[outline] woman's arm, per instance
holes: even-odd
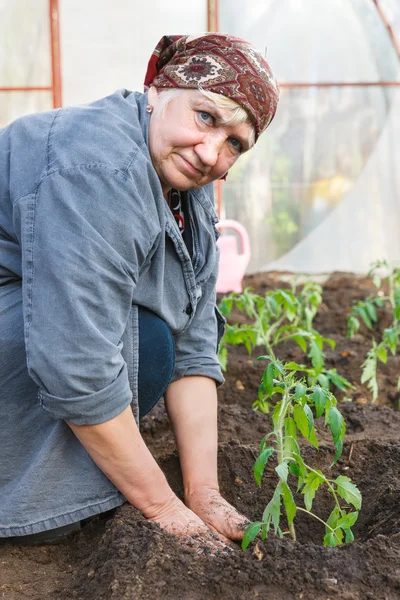
[[[179,500],[170,487],[163,473],[150,453],[141,436],[129,406],[115,418],[101,424],[80,426],[67,423],[97,465],[127,499],[131,504],[142,511],[145,517],[158,523],[168,532],[182,536],[192,536],[199,533],[202,541],[213,550],[221,549],[220,544],[212,538],[210,530],[199,517],[190,510]]]
[[[214,530],[231,539],[237,540],[242,538],[244,529],[249,522],[247,518],[240,514],[220,495],[218,482],[217,465],[218,444],[217,439],[217,395],[215,381],[211,378],[199,376],[183,377],[171,383],[166,393],[166,405],[169,417],[171,421],[179,452],[184,486],[184,495],[186,505]]]

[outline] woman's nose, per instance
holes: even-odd
[[[222,145],[222,141],[218,136],[207,135],[201,142],[195,146],[195,150],[202,163],[207,166],[213,167],[216,163],[220,154]]]

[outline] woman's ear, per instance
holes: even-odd
[[[159,97],[157,89],[155,86],[151,86],[148,91],[148,103],[152,108],[154,110],[158,103]]]

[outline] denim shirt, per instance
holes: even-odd
[[[121,90],[91,104],[24,116],[0,131],[0,286],[22,280],[24,330],[28,372],[38,387],[41,407],[56,419],[63,419],[79,425],[100,423],[115,417],[131,403],[137,416],[138,337],[137,304],[146,307],[165,320],[174,334],[176,345],[176,365],[173,380],[190,375],[205,375],[222,384],[223,379],[217,357],[218,339],[222,333],[224,320],[215,309],[215,288],[218,266],[216,216],[213,205],[212,185],[188,193],[189,219],[192,229],[194,254],[191,258],[165,199],[148,150],[149,115],[146,111],[147,97],[143,94]]]

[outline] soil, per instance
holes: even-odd
[[[358,521],[354,527],[355,542],[336,548],[322,547],[323,527],[300,513],[296,518],[297,541],[270,537],[264,542],[253,543],[245,553],[237,546],[228,554],[200,555],[143,518],[139,511],[127,505],[91,521],[57,546],[26,547],[6,545],[0,546],[0,600],[136,600],[148,598],[169,600],[178,597],[184,600],[216,599],[315,600],[400,600],[400,419],[397,383],[400,357],[390,357],[387,364],[379,366],[379,401],[372,406],[370,390],[359,383],[362,363],[371,342],[391,320],[384,309],[380,310],[379,321],[373,333],[362,327],[354,339],[346,339],[346,314],[354,301],[365,297],[374,290],[370,281],[350,274],[334,273],[324,283],[323,303],[315,322],[317,330],[336,341],[335,350],[326,350],[326,361],[329,367],[334,367],[355,386],[347,395],[352,401],[339,404],[346,421],[347,430],[342,457],[333,468],[333,475],[346,474],[358,485],[363,495],[363,504]],[[251,471],[260,439],[270,430],[269,417],[253,411],[251,407],[256,397],[262,369],[261,363],[254,365],[244,348],[236,347],[230,351],[226,384],[219,389],[219,465],[221,489],[228,501],[253,520],[259,520],[275,486],[273,464],[269,465],[259,489]],[[178,458],[163,404],[159,403],[142,421],[141,428],[146,442],[162,467],[175,491],[181,495],[182,486]],[[333,458],[332,440],[322,423],[318,423],[320,450],[304,445],[303,451],[307,462],[324,470],[329,469]],[[246,277],[245,283],[261,293],[276,287],[288,287],[286,275],[271,273]],[[287,343],[276,352],[282,360],[300,360],[299,349]],[[314,504],[315,512],[326,517],[330,511],[326,496],[317,494]]]

